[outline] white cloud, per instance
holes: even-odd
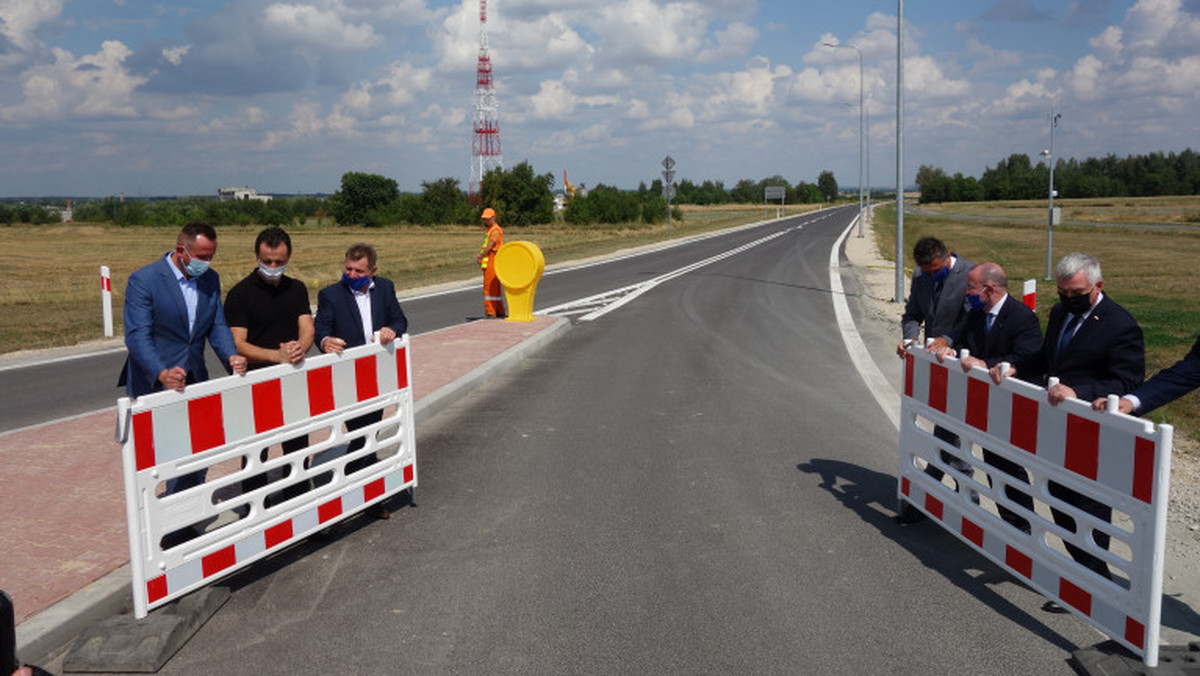
[[[105,41],[97,53],[76,58],[67,50],[53,49],[54,63],[30,68],[21,75],[24,100],[20,104],[0,109],[0,117],[12,121],[43,121],[66,118],[133,117],[139,115],[133,100],[133,90],[146,79],[131,75],[122,64],[132,53],[125,45],[117,41]]]
[[[59,18],[63,10],[65,0],[0,0],[0,34],[19,50],[29,51],[41,45],[34,34],[38,28]]]
[[[172,48],[165,48],[162,50],[162,54],[165,60],[172,64],[177,66],[181,63],[184,56],[190,51],[191,47],[190,45],[186,45]]]
[[[299,44],[335,50],[357,51],[377,46],[381,41],[370,24],[352,24],[345,22],[339,14],[340,2],[330,9],[322,9],[312,5],[274,3],[265,8],[263,15],[263,30],[266,35]]]

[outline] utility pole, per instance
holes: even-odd
[[[903,81],[904,71],[903,48],[903,0],[898,0],[897,47],[897,111],[896,196],[895,291],[895,302],[904,303],[904,250],[904,196],[903,173],[903,128],[904,86]]]

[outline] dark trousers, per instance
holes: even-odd
[[[283,490],[268,494],[264,500],[264,506],[269,507],[294,498],[312,489],[309,480],[305,479],[300,481],[295,481],[288,485]],[[267,485],[268,481],[267,473],[263,472],[242,480],[241,485],[241,493],[247,493]],[[307,448],[309,444],[308,435],[297,437],[283,441],[281,445],[285,456]],[[267,448],[261,451],[261,458],[265,459]],[[246,462],[243,458],[242,467],[246,467]]]
[[[992,467],[1024,483],[1029,485],[1029,476],[1027,470],[1021,465],[997,454],[987,449],[983,449],[983,456],[986,463]],[[1028,520],[1002,505],[997,504],[999,514],[1004,521],[1027,533],[1030,533],[1030,524]],[[1033,512],[1034,504],[1032,496],[1008,484],[1005,488],[1005,494],[1007,498]],[[989,486],[993,485],[989,475]]]
[[[954,446],[960,446],[960,440],[959,436],[942,427],[934,425],[933,436]],[[940,482],[945,475],[943,470],[931,463],[925,467],[925,473]],[[949,465],[953,462],[958,460],[958,458],[939,448],[940,459],[944,463]]]
[[[1048,488],[1051,495],[1106,522],[1111,522],[1112,508],[1091,498],[1051,481]],[[1065,548],[1075,561],[1094,571],[1106,579],[1112,579],[1106,562],[1072,544],[1064,542]],[[1068,514],[1052,509],[1052,516],[1055,523],[1061,527],[1077,533],[1077,525],[1075,519]],[[1107,533],[1095,532],[1094,539],[1099,547],[1107,549],[1111,539]]]
[[[346,421],[347,430],[354,431],[375,423],[381,421],[383,417],[383,411],[374,411]],[[378,458],[374,452],[346,464],[345,473],[349,475],[377,462]],[[352,453],[366,446],[366,437],[360,437],[351,441],[346,452]]]

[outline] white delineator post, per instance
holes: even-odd
[[[101,283],[104,336],[108,338],[113,337],[112,292],[110,270],[108,266],[101,266],[100,271]]]
[[[1029,279],[1024,281],[1023,288],[1023,298],[1024,304],[1032,310],[1036,310],[1036,295],[1037,283],[1036,279]]]

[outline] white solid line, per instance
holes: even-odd
[[[853,363],[877,402],[896,428],[900,429],[899,396],[871,356],[855,325],[846,300],[840,273],[838,253],[844,240],[855,225],[856,218],[836,241],[831,249],[829,266],[831,289],[835,313],[842,337]]]

